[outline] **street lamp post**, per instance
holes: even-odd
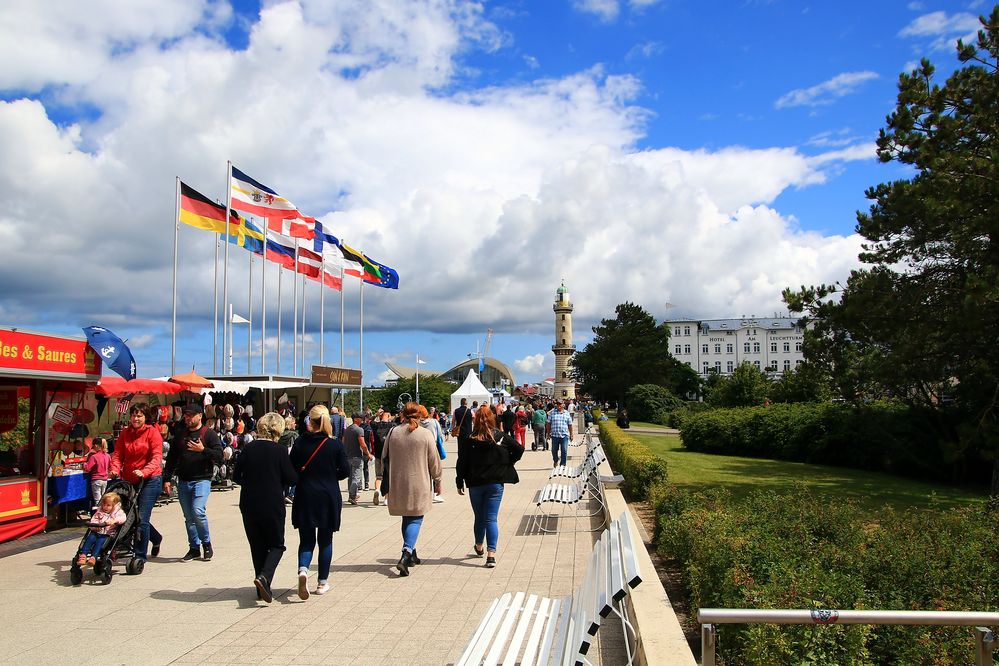
[[[419,379],[419,365],[424,362],[420,360],[419,354],[417,352],[416,359],[416,364],[415,387],[415,400],[417,404],[421,404],[420,402]]]

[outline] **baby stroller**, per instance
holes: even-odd
[[[119,526],[116,532],[112,533],[99,551],[93,555],[96,559],[94,574],[100,578],[104,585],[110,583],[113,574],[112,565],[120,559],[128,559],[126,570],[129,574],[140,574],[144,566],[142,560],[134,559],[134,541],[139,522],[137,499],[139,492],[130,484],[119,479],[115,479],[108,482],[106,492],[116,492],[121,499],[121,505],[126,517],[125,522]],[[71,564],[70,579],[73,585],[81,584],[83,577],[83,568],[78,562],[86,536],[85,534],[79,544]]]

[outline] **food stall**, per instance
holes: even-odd
[[[73,458],[76,442],[70,437],[76,426],[78,434],[94,417],[92,388],[101,376],[101,361],[82,336],[63,336],[0,326],[0,542],[26,537],[44,531],[48,514],[49,483],[54,479],[64,481],[66,497],[73,496],[79,489],[68,482],[84,483],[84,475],[66,475],[66,479],[47,476],[57,465]]]

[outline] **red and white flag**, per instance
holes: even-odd
[[[318,279],[322,272],[323,266],[322,256],[310,250],[300,247],[298,250],[298,259],[297,272],[313,279]]]
[[[313,239],[315,235],[315,218],[285,218],[269,217],[267,223],[268,229],[272,232],[287,236],[309,240]]]

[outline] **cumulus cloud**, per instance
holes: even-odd
[[[974,14],[962,12],[949,15],[944,11],[935,11],[918,17],[899,31],[898,36],[909,38],[932,38],[930,46],[934,50],[940,51],[953,49],[958,39],[973,40],[981,25],[978,19]]]
[[[875,72],[867,71],[841,73],[826,81],[807,88],[796,89],[782,95],[775,103],[777,109],[799,106],[817,106],[831,104],[837,99],[856,92],[861,85],[880,76]]]
[[[175,175],[210,197],[224,197],[226,159],[289,198],[346,241],[399,270],[401,290],[365,289],[365,330],[548,332],[552,313],[534,298],[483,299],[475,287],[488,285],[492,293],[526,294],[564,278],[576,297],[578,320],[595,322],[624,300],[656,304],[667,293],[684,295],[683,308],[694,316],[779,309],[784,286],[842,280],[855,265],[860,242],[857,236],[829,237],[801,230],[772,205],[783,191],[822,184],[837,164],[870,156],[854,144],[814,157],[792,148],[636,149],[648,112],[634,104],[642,83],[632,76],[609,75],[598,67],[554,79],[448,91],[466,51],[503,48],[504,38],[472,2],[282,2],[265,5],[243,49],[231,49],[213,32],[221,4],[180,3],[157,29],[120,18],[107,25],[88,20],[81,43],[40,48],[38,57],[73,61],[70,47],[85,51],[68,69],[0,67],[1,86],[22,96],[0,104],[0,187],[6,200],[0,218],[0,318],[10,324],[83,321],[146,327],[141,333],[169,331],[173,258]],[[211,329],[215,244],[208,233],[180,228],[178,333]],[[28,45],[73,32],[82,12],[53,12],[36,3],[20,3],[20,24],[0,23],[0,50],[15,36]],[[228,282],[237,309],[244,309],[249,270],[241,249],[230,262]],[[60,88],[60,104],[94,110],[73,123],[57,121],[44,91]],[[272,264],[266,292],[271,326],[276,319],[277,287]],[[308,328],[318,325],[319,289],[309,283]],[[284,275],[284,327],[291,328],[291,279]],[[253,268],[255,308],[260,303],[260,263]],[[327,293],[327,331],[337,294]],[[36,251],[44,234],[44,259]]]
[[[606,22],[610,22],[617,18],[620,10],[619,4],[617,0],[573,0],[573,7],[579,11],[596,15],[597,17]]]
[[[515,360],[514,365],[519,372],[529,375],[538,375],[542,370],[547,356],[538,352],[537,354],[529,355],[521,359]]]

